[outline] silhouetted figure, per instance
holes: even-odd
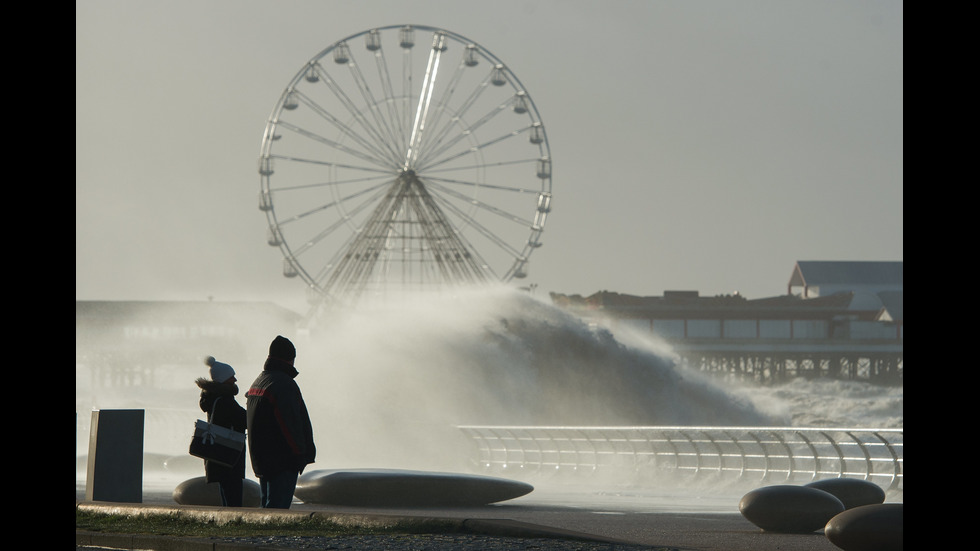
[[[220,362],[209,356],[204,363],[210,366],[211,379],[199,378],[195,382],[202,390],[199,402],[202,411],[207,412],[209,422],[245,434],[247,419],[246,410],[239,405],[235,399],[239,390],[234,370],[230,365]],[[236,463],[229,467],[213,461],[205,460],[206,482],[218,482],[222,503],[226,506],[239,507],[243,506],[243,483],[245,475],[245,454],[244,449]]]
[[[294,366],[296,351],[292,343],[282,336],[277,336],[270,345],[269,354],[262,372],[255,380],[247,393],[247,412],[248,444],[252,468],[260,483],[261,505],[265,508],[281,508],[286,509],[290,507],[298,478],[307,464],[314,463],[316,451],[314,443],[312,427],[307,408],[295,379],[298,373]]]

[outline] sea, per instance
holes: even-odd
[[[668,343],[651,336],[599,326],[530,295],[504,288],[386,299],[327,316],[312,330],[268,327],[269,341],[280,333],[296,344],[297,381],[312,418],[318,457],[311,469],[387,468],[450,472],[475,472],[471,445],[460,436],[459,425],[583,427],[741,426],[903,429],[903,386],[880,386],[857,380],[795,378],[775,385],[723,377],[680,367]],[[152,385],[108,388],[95,384],[91,366],[76,363],[76,493],[85,487],[92,412],[109,409],[143,409],[144,484],[156,492],[203,473],[201,461],[186,454],[195,421],[204,417],[198,406],[199,389],[193,382],[208,373],[202,359],[212,353],[202,349],[200,365],[171,365]],[[233,365],[241,389],[238,400],[244,406],[244,392],[263,367],[257,362],[251,365]],[[587,491],[607,496],[650,495],[642,488],[593,488]],[[567,487],[547,494],[565,500]],[[589,481],[565,481],[576,489]]]

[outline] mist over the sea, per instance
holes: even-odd
[[[287,327],[268,327],[269,342],[281,333],[297,345],[297,379],[312,417],[319,456],[312,469],[367,467],[457,469],[466,465],[465,446],[455,425],[552,425],[565,426],[658,425],[902,427],[902,389],[852,381],[796,379],[785,384],[767,387],[727,380],[675,366],[669,347],[646,335],[609,333],[543,301],[515,291],[501,289],[459,292],[451,296],[391,300],[331,316],[307,336]],[[91,408],[140,408],[146,410],[145,450],[163,455],[185,456],[194,419],[202,418],[194,378],[207,375],[205,365],[175,366],[169,375],[158,379],[156,388],[101,388],[89,383],[85,365],[76,365],[76,409],[80,424],[76,442],[81,454],[87,448],[87,419]],[[244,406],[244,392],[262,368],[258,361],[253,365],[234,365],[241,390],[237,399]],[[267,351],[268,342],[253,345]],[[201,358],[212,352],[200,349]]]
[[[590,328],[585,322],[538,300],[508,290],[464,292],[438,299],[391,301],[339,316],[313,333],[307,343],[301,343],[296,361],[300,383],[319,431],[340,442],[388,441],[393,453],[432,455],[427,448],[416,448],[415,442],[428,442],[459,424],[530,425],[763,425],[784,422],[762,413],[748,401],[730,394],[709,380],[675,368],[668,357],[620,343],[608,331]]]

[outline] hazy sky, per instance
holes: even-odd
[[[591,294],[600,290],[655,296],[671,289],[699,290],[703,296],[738,291],[752,299],[783,294],[796,260],[903,260],[903,3],[896,0],[601,0],[380,0],[167,0],[86,0],[76,2],[76,299],[274,300],[288,306],[304,301],[304,282],[281,276],[282,253],[266,244],[267,221],[256,205],[260,181],[255,167],[266,121],[286,84],[308,60],[339,39],[374,27],[411,24],[440,27],[474,40],[505,62],[527,88],[547,129],[553,162],[553,210],[524,284],[537,283],[539,292]]]

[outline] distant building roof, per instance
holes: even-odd
[[[885,291],[878,294],[883,306],[880,318],[898,322],[903,322],[903,291]]]
[[[793,270],[788,287],[849,284],[862,285],[903,286],[903,261],[798,261]]]
[[[600,291],[588,297],[551,293],[552,302],[557,306],[581,310],[602,310],[623,317],[651,317],[717,318],[724,319],[750,317],[785,318],[825,318],[846,312],[854,293],[842,293],[805,300],[798,296],[786,295],[749,300],[740,295],[701,296],[695,291],[665,291],[664,296],[635,296],[606,291]]]

